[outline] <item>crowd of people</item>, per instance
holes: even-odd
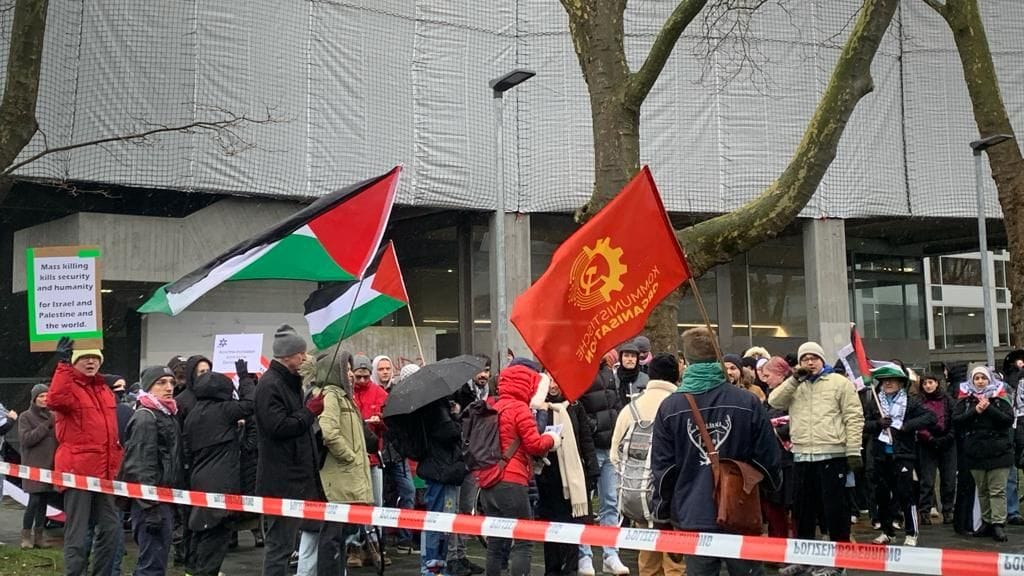
[[[940,374],[917,374],[897,360],[878,364],[861,390],[816,342],[805,342],[795,353],[772,356],[763,347],[720,356],[713,332],[697,327],[682,334],[681,353],[655,352],[642,335],[605,354],[590,388],[577,401],[568,401],[556,381],[534,359],[510,356],[506,367],[492,374],[490,358],[477,356],[481,370],[454,392],[416,409],[423,426],[404,428],[383,416],[390,394],[421,368],[417,362],[399,366],[388,357],[353,354],[337,347],[310,354],[304,339],[286,324],[275,332],[271,365],[258,377],[240,360],[233,376],[214,372],[209,358],[198,355],[143,369],[138,383],[129,387],[121,376],[102,373],[103,352],[77,348],[66,338],[57,345],[57,366],[50,382],[33,386],[27,410],[0,414],[0,432],[17,425],[23,464],[106,479],[201,491],[507,517],[710,532],[741,532],[847,542],[861,517],[877,530],[876,544],[918,545],[921,525],[940,521],[960,533],[1006,541],[1005,524],[1022,524],[1017,482],[1024,442],[1015,423],[1024,413],[1024,350],[1012,353],[1001,368],[954,366]],[[466,535],[398,530],[386,535],[379,528],[119,498],[86,490],[24,481],[29,500],[24,514],[21,547],[44,547],[47,506],[63,509],[65,572],[71,576],[120,574],[126,523],[139,550],[136,576],[163,575],[172,559],[193,576],[219,576],[228,549],[238,546],[238,534],[251,531],[255,546],[263,548],[264,575],[337,576],[351,567],[388,565],[388,546],[399,554],[420,554],[421,574],[523,576],[531,573],[533,542],[488,537],[485,566],[469,560]],[[543,542],[544,575],[631,574],[615,547],[602,546],[599,561],[590,546]],[[757,576],[765,570],[759,562],[642,551],[636,568],[642,576],[717,575],[724,564],[729,573]],[[719,470],[728,465],[759,480],[756,509],[729,513]],[[825,576],[843,572],[835,567],[781,566],[780,574]],[[490,432],[497,454],[490,461],[478,451],[479,439]],[[975,492],[980,505],[981,527],[974,522]],[[418,495],[414,479],[426,484]]]

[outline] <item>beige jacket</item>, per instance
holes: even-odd
[[[677,385],[663,380],[650,380],[642,394],[637,397],[633,401],[642,420],[653,420],[662,402],[677,390]],[[614,465],[619,465],[619,446],[629,428],[634,422],[632,411],[628,407],[624,407],[619,413],[615,425],[611,441],[610,460]]]
[[[771,392],[768,400],[771,407],[788,411],[790,419],[790,432],[793,454],[820,455],[860,455],[864,422],[863,408],[852,383],[846,377],[832,373],[812,382],[808,381],[798,384],[792,376]]]
[[[328,501],[333,502],[363,504],[373,504],[373,499],[369,460],[367,455],[362,418],[355,404],[342,388],[333,385],[324,387],[324,410],[318,419],[327,453],[320,475],[325,495]]]

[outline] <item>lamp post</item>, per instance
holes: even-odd
[[[983,168],[982,153],[991,147],[1014,138],[1010,135],[998,134],[969,143],[974,157],[980,260],[982,279],[985,331],[986,365],[995,368],[993,321],[992,285],[991,281],[990,264],[987,242],[987,230],[983,191]]]
[[[500,370],[504,366],[506,351],[508,347],[507,324],[505,245],[505,201],[503,107],[503,97],[505,92],[533,77],[535,72],[524,69],[516,69],[490,81],[489,85],[493,92],[496,121],[496,168],[495,221],[494,231],[495,237],[495,293],[496,305],[494,331],[497,354],[494,360],[496,368]]]

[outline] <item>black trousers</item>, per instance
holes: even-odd
[[[850,514],[845,496],[846,488],[846,475],[849,470],[846,456],[816,462],[796,462],[794,466],[794,515],[796,526],[796,537],[802,539],[815,539],[819,521],[831,541],[842,542],[850,541]]]
[[[481,490],[480,500],[485,515],[509,518],[528,519],[533,517],[529,499],[528,487],[510,482],[500,482],[494,486]],[[508,558],[509,572],[510,576],[528,576],[530,572],[532,542],[528,540],[512,540],[501,538],[489,537],[487,543],[486,576],[499,576],[503,573],[502,566],[504,559]]]
[[[268,520],[268,526],[265,538],[265,546],[263,572],[263,576],[287,576],[289,572],[289,560],[293,551],[295,550],[296,540],[303,520],[298,518],[271,516]]]
[[[29,530],[33,528],[44,529],[46,521],[46,510],[52,499],[55,493],[51,492],[38,492],[29,495],[29,500],[24,513],[22,529]]]
[[[962,441],[958,439],[957,444],[957,471],[956,494],[954,509],[954,528],[957,533],[966,534],[974,531],[974,522],[973,515],[975,495],[975,483],[965,456],[966,452],[963,447]]]
[[[566,544],[554,542],[543,543],[544,571],[544,576],[575,576],[578,570],[579,546],[575,544]],[[573,518],[571,504],[563,496],[561,486],[551,489],[552,493],[547,493],[548,487],[540,487],[540,496],[536,510],[536,518],[544,520],[557,522],[589,524],[589,517]]]
[[[876,458],[874,470],[875,496],[879,512],[879,520],[883,531],[890,536],[894,536],[893,517],[893,509],[902,511],[904,518],[904,530],[909,537],[918,534],[918,517],[916,504],[917,500],[914,490],[914,466],[912,461],[896,459],[891,455],[886,455],[880,458]]]
[[[920,485],[919,509],[926,514],[935,504],[934,486],[937,471],[940,481],[940,511],[944,514],[953,513],[956,497],[957,477],[956,450],[951,444],[946,450],[937,450],[924,446],[919,446],[918,457],[918,476]]]
[[[191,531],[190,545],[192,562],[194,565],[190,573],[194,576],[218,576],[223,562],[228,552],[228,546],[234,532],[221,523],[211,529],[200,531]]]
[[[317,548],[317,576],[346,576],[347,570],[346,539],[352,534],[356,533],[359,529],[357,525],[332,522],[324,522],[320,531]]]

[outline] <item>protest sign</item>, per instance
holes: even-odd
[[[100,249],[95,246],[62,246],[58,247],[39,247],[26,249],[26,264],[30,351],[35,352],[54,351],[59,338],[66,336],[74,339],[76,348],[103,348],[103,330],[100,279]]]
[[[263,334],[220,334],[215,336],[212,360],[213,364],[212,370],[216,372],[234,374],[235,370],[235,362],[239,359],[246,360],[250,373],[259,373],[263,372],[261,361]]]

